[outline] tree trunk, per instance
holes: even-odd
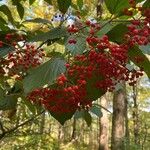
[[[137,145],[141,144],[140,143],[138,138],[139,136],[139,118],[138,111],[137,96],[137,86],[133,86],[133,102],[134,104],[133,108],[133,112],[132,116],[133,114],[133,119],[134,133],[134,143]]]
[[[112,150],[123,150],[125,149],[124,145],[125,131],[125,106],[126,96],[125,85],[123,85],[123,88],[119,90],[114,93],[113,104],[113,108],[112,125],[112,143],[111,147],[112,145]]]
[[[107,112],[108,113],[106,110],[103,109],[101,110],[103,115],[100,119],[100,143],[99,150],[107,150],[109,149],[108,145],[109,137],[109,120]],[[105,94],[101,99],[100,103],[102,104],[100,105],[106,108],[108,108],[108,100]]]
[[[126,145],[126,149],[128,150],[130,146],[130,138],[129,125],[128,112],[128,100],[126,97],[125,102],[125,133]]]

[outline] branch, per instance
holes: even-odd
[[[111,114],[113,113],[106,108],[99,104],[93,104],[98,106],[105,110]]]
[[[6,134],[10,134],[12,132],[25,125],[31,121],[32,121],[45,112],[45,110],[43,110],[43,111],[29,119],[18,125],[13,128],[6,131],[6,129],[5,131],[1,122],[0,123],[0,127],[2,131],[2,134],[0,134],[0,141]]]

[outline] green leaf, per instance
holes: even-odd
[[[13,24],[14,24],[14,20],[12,16],[11,12],[7,6],[5,5],[1,5],[0,7],[0,11],[4,13],[7,17],[9,21]]]
[[[9,110],[15,108],[16,108],[18,96],[16,95],[11,95],[7,96],[3,97],[5,98],[0,99],[0,110]]]
[[[41,87],[47,84],[50,85],[54,84],[55,79],[62,73],[64,73],[66,70],[65,64],[65,60],[61,58],[52,58],[52,59],[48,61],[36,68],[29,72],[29,73],[25,79],[23,80],[23,84],[25,93],[31,92],[33,89]]]
[[[114,27],[118,24],[115,23],[110,23],[106,24],[102,29],[99,29],[101,30],[97,32],[96,35],[99,37],[101,37],[107,33]],[[104,24],[107,22],[103,23]]]
[[[65,14],[71,4],[71,0],[57,0],[58,7],[60,11],[64,14]]]
[[[114,42],[120,43],[124,40],[123,37],[124,39],[124,34],[127,33],[128,30],[126,24],[119,24],[117,25],[110,30],[107,34],[110,40]]]
[[[68,51],[73,55],[83,54],[84,50],[85,52],[86,46],[86,41],[85,37],[84,37],[81,35],[74,35],[70,36],[67,40],[67,41],[65,45],[67,51]],[[69,40],[73,40],[72,39],[76,41],[76,43],[75,44],[71,43],[70,45]]]
[[[9,46],[2,46],[4,47],[0,47],[0,57],[4,57],[10,52],[14,50],[14,48]]]
[[[100,77],[94,76],[88,80],[87,83],[86,90],[87,88],[87,98],[91,100],[92,101],[94,101],[101,97],[104,93],[105,95],[105,91],[102,90],[104,89],[99,89],[95,87],[95,85],[94,84],[98,81],[103,79]]]
[[[47,24],[51,24],[51,21],[50,21],[46,19],[38,18],[33,19],[26,20],[23,22],[27,22],[38,23]]]
[[[24,13],[24,7],[18,2],[16,6],[17,6],[17,11],[20,17],[20,19],[23,19]]]
[[[19,15],[20,19],[22,19],[24,15],[24,8],[20,2],[20,0],[19,1],[17,0],[12,0],[12,4],[17,7],[17,11]]]
[[[101,108],[95,105],[93,105],[90,109],[90,111],[98,117],[102,117],[102,115]]]
[[[134,65],[135,64],[138,66],[143,68],[145,73],[146,73],[149,78],[150,78],[150,61],[149,60],[142,52],[138,47],[135,47],[131,48],[128,52],[129,58],[133,63],[134,61]],[[140,57],[144,60],[142,61],[138,63],[137,63],[135,58],[138,57]]]
[[[29,4],[31,5],[37,0],[29,0]]]
[[[42,41],[51,40],[58,38],[65,37],[67,34],[66,28],[61,27],[63,28],[57,27],[45,33],[39,34],[35,36],[31,39],[29,40],[32,42]]]
[[[107,8],[111,14],[120,15],[124,15],[123,12],[124,9],[126,8],[130,8],[129,1],[127,0],[105,0],[105,3]],[[136,4],[141,2],[144,0],[136,0],[136,2],[135,0]],[[148,1],[150,0],[146,0]]]
[[[105,0],[105,3],[108,9],[111,14],[120,14],[124,9],[125,8],[129,8],[129,4],[128,0]]]
[[[71,119],[74,113],[75,112],[66,113],[62,114],[58,114],[56,113],[50,112],[51,116],[53,116],[61,125],[65,125],[64,124],[67,120]]]
[[[90,126],[92,122],[92,118],[90,113],[88,111],[84,111],[84,119],[86,122],[88,126]]]

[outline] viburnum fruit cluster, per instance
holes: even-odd
[[[130,45],[131,46],[136,45],[134,44],[141,45],[147,45],[150,41],[150,9],[146,9],[142,12],[140,13],[143,13],[143,17],[146,17],[142,20],[135,20],[137,19],[132,20],[130,25],[128,25],[128,31],[126,35],[125,33],[125,37],[126,39]]]
[[[121,44],[114,43],[109,40],[108,36],[104,35],[104,36],[100,38],[96,36],[97,31],[101,28],[99,24],[93,23],[87,21],[85,25],[89,27],[89,34],[86,39],[89,49],[85,54],[75,56],[70,62],[66,63],[66,73],[62,74],[56,79],[56,83],[52,87],[40,88],[33,91],[28,95],[28,99],[32,101],[33,103],[37,103],[41,105],[50,111],[60,114],[64,113],[73,112],[77,110],[84,109],[89,109],[92,105],[93,97],[91,93],[95,90],[98,92],[114,91],[116,84],[117,84],[123,81],[128,81],[131,86],[135,84],[138,78],[143,75],[141,67],[140,70],[128,69],[127,65],[128,61],[128,52],[131,47],[139,43],[136,41],[135,43],[131,37],[128,40]],[[69,33],[72,34],[80,32],[80,29],[75,29],[78,28],[74,26],[69,28]],[[147,31],[148,27],[142,26],[143,28],[138,30]],[[74,39],[71,41],[69,41],[69,44],[76,44]],[[130,36],[132,36],[130,28],[128,27],[129,30],[127,34]],[[135,25],[135,21],[132,21],[131,25]],[[141,44],[149,44],[145,42]],[[150,41],[147,39],[148,43]],[[148,38],[148,36],[144,36]]]
[[[16,75],[14,74],[20,75],[24,73],[30,68],[32,68],[37,66],[41,64],[42,62],[42,58],[44,55],[43,51],[42,50],[42,49],[39,50],[35,49],[35,47],[34,46],[26,45],[25,48],[21,49],[21,50],[17,48],[16,50],[11,53],[8,54],[7,61],[7,68],[9,71],[9,75]]]
[[[42,58],[44,55],[43,51],[42,49],[38,49],[38,50],[32,45],[27,44],[22,42],[23,46],[21,47],[18,42],[17,40],[17,42],[13,40],[16,35],[14,34],[7,34],[5,37],[6,40],[7,38],[7,43],[3,42],[0,42],[4,44],[1,46],[9,46],[12,50],[13,51],[9,52],[7,56],[2,60],[1,61],[1,68],[3,68],[4,69],[3,74],[6,74],[10,76],[18,75],[19,77],[23,77],[27,70],[31,68],[35,67],[41,64],[42,62]],[[22,36],[18,36],[18,41],[23,40]]]
[[[29,93],[27,98],[34,103],[40,104],[45,108],[52,112],[60,114],[65,113],[74,112],[81,109],[89,109],[92,105],[92,101],[96,100],[100,96],[94,95],[97,93],[104,93],[107,91],[113,91],[118,83],[127,81],[132,86],[136,84],[138,78],[143,75],[143,69],[141,68],[137,70],[127,67],[128,61],[129,63],[128,53],[134,46],[141,45],[146,45],[150,43],[150,8],[144,8],[139,7],[137,8],[135,0],[130,0],[129,3],[132,9],[125,9],[124,13],[129,16],[133,15],[134,11],[140,11],[141,15],[140,19],[135,19],[133,16],[130,24],[127,25],[128,32],[124,35],[125,39],[121,44],[110,41],[108,36],[98,37],[97,33],[102,27],[98,23],[94,23],[90,21],[86,21],[86,23],[79,26],[73,25],[68,27],[68,32],[71,34],[77,34],[84,31],[84,27],[88,27],[88,34],[86,40],[88,46],[87,51],[83,54],[72,57],[66,64],[66,72],[60,75],[56,80],[55,84],[49,87],[36,89]],[[70,40],[69,39],[68,44],[74,45],[78,42],[74,38]],[[136,56],[135,59],[138,64],[144,61],[140,56]]]
[[[86,90],[84,82],[77,85],[67,85],[68,83],[66,82],[66,86],[59,82],[55,88],[49,88],[37,89],[33,91],[28,95],[28,99],[29,99],[34,103],[40,104],[44,106],[47,110],[60,114],[64,113],[75,112],[77,108],[78,109],[88,109],[91,105],[92,101],[88,100],[86,97]]]

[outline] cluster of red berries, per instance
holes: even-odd
[[[78,109],[88,109],[92,104],[92,99],[90,99],[88,88],[90,81],[90,89],[95,89],[102,90],[105,92],[114,90],[116,84],[122,80],[129,81],[130,86],[131,85],[135,84],[138,77],[142,75],[142,70],[140,71],[133,70],[131,71],[127,69],[126,64],[128,60],[127,58],[128,46],[124,44],[120,45],[115,44],[110,42],[107,36],[103,36],[102,38],[95,37],[91,32],[87,38],[87,43],[89,44],[90,50],[87,54],[79,55],[75,56],[74,61],[66,64],[67,72],[66,70],[66,75],[62,74],[56,79],[56,83],[55,88],[51,88],[37,89],[33,91],[28,95],[28,99],[30,99],[33,103],[37,103],[43,105],[44,107],[52,112],[59,113],[73,112]]]
[[[64,84],[68,81],[64,75],[62,75],[57,78],[57,83],[55,88],[49,88],[37,89],[33,91],[29,94],[27,98],[34,103],[40,104],[41,105],[51,112],[54,112],[58,114],[73,112],[74,112],[78,109],[87,109],[92,106],[91,105],[92,101],[88,100],[86,96],[85,84],[75,85]]]
[[[67,71],[69,76],[71,76],[68,78],[73,78],[73,80],[81,80],[79,79],[86,81],[88,84],[88,80],[94,76],[100,77],[102,78],[98,81],[94,81],[96,82],[92,85],[105,91],[109,90],[110,92],[114,89],[116,84],[122,80],[129,81],[130,86],[135,84],[138,77],[143,75],[142,71],[144,71],[142,69],[138,71],[134,70],[129,70],[126,66],[128,59],[128,51],[131,45],[131,44],[126,43],[118,45],[113,43],[109,41],[108,37],[105,35],[101,38],[95,36],[95,34],[100,28],[99,24],[94,24],[87,20],[86,25],[90,26],[89,35],[86,40],[89,45],[90,49],[90,50],[87,54],[76,56],[74,60],[75,64],[69,66]],[[137,59],[138,63],[139,62],[143,61],[142,58]],[[133,21],[132,22],[132,23],[137,24],[137,20]],[[149,41],[145,43],[143,44],[148,44]],[[150,35],[150,33],[147,34]],[[134,45],[136,44],[135,42]]]
[[[129,31],[125,36],[126,39],[130,45],[131,46],[136,45],[134,44],[143,45],[147,45],[150,41],[150,29],[149,25],[150,21],[147,21],[147,19],[145,19],[144,22],[143,22],[139,20],[135,20],[131,21],[131,25],[128,25],[128,31]]]
[[[22,75],[30,68],[35,67],[41,64],[42,62],[42,58],[44,55],[43,50],[41,49],[37,50],[34,46],[26,45],[25,44],[24,48],[20,49],[18,48],[14,48],[16,49],[12,52],[10,52],[6,58],[7,62],[5,65],[6,69],[8,69],[8,74],[11,75]]]
[[[21,35],[15,36],[17,35],[13,33],[11,34],[6,34],[5,39],[6,41],[7,39],[7,43],[5,42],[0,42],[1,47],[6,46],[10,46],[13,50],[4,58],[3,59],[1,58],[0,68],[3,68],[2,74],[7,74],[11,76],[15,75],[19,75],[20,77],[24,75],[29,68],[35,67],[42,63],[42,58],[44,55],[43,50],[41,49],[37,50],[33,45],[24,44],[26,43],[22,42],[23,46],[21,47],[18,42],[15,41],[20,41],[24,40],[23,36]],[[17,40],[13,38],[15,38],[16,36]]]
[[[125,38],[130,46],[132,46],[136,44],[141,45],[147,45],[150,41],[150,25],[149,27],[150,21],[150,9],[148,8],[139,8],[140,13],[141,11],[142,18],[145,18],[142,20],[135,20],[137,19],[132,20],[130,25],[128,25],[128,31],[126,35],[125,33]]]
[[[127,60],[128,46],[126,45],[120,45],[114,44],[110,42],[109,41],[107,36],[101,37],[103,38],[92,37],[91,36],[87,38],[87,42],[88,42],[91,48],[86,57],[85,55],[76,56],[75,60],[75,64],[67,68],[69,78],[71,78],[75,81],[83,80],[87,83],[95,76],[98,78],[93,82],[92,86],[103,90],[106,91],[110,91],[114,90],[116,84],[122,80],[129,80],[129,82],[132,82],[129,77],[132,73],[126,66],[128,59]],[[139,75],[143,75],[141,73],[141,71]],[[134,80],[135,82],[135,77]]]
[[[131,47],[135,45],[147,45],[150,41],[150,30],[149,26],[150,22],[150,11],[146,9],[147,13],[144,12],[143,15],[146,18],[142,21],[136,20],[131,21],[131,25],[128,26],[128,31],[125,36],[127,40],[121,44],[117,44],[110,41],[109,40],[108,36],[104,35],[104,36],[100,38],[95,35],[101,28],[99,24],[88,21],[84,24],[89,27],[89,34],[86,39],[89,49],[85,54],[78,55],[73,58],[65,65],[67,69],[66,70],[65,74],[61,74],[56,80],[56,84],[51,87],[37,89],[28,94],[28,99],[35,103],[37,103],[43,106],[47,109],[52,112],[59,113],[74,112],[78,109],[88,109],[91,107],[93,99],[90,95],[92,90],[96,90],[105,92],[108,91],[114,91],[116,84],[122,81],[128,81],[130,86],[134,86],[136,83],[138,78],[143,75],[143,69],[141,68],[138,70],[132,69],[127,67],[128,59],[128,52]],[[77,33],[81,30],[75,26],[68,27],[68,32],[71,34]],[[136,8],[136,4],[134,0],[130,0],[130,5],[134,8]],[[137,63],[141,63],[143,60],[140,56],[135,58]],[[76,39],[71,39],[68,44],[76,44]]]

